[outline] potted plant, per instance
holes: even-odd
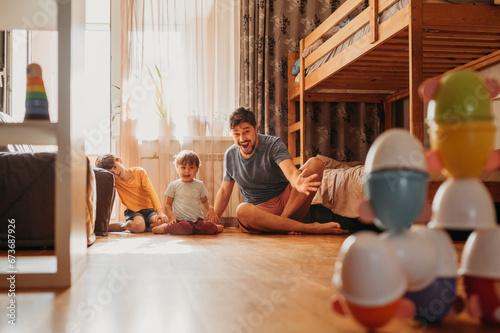
[[[229,118],[228,114],[222,111],[218,111],[213,114],[212,119],[212,124],[213,134],[222,136],[227,135],[228,125],[228,118]]]
[[[171,120],[171,116],[168,112],[168,108],[164,86],[163,77],[157,65],[155,63],[155,70],[154,74],[148,66],[146,67],[155,87],[155,102],[156,108],[155,110],[160,120],[160,129],[159,136],[170,136],[174,131],[174,125]]]
[[[148,66],[147,67],[150,76],[152,80],[155,87],[155,94],[156,98],[155,102],[156,106],[156,112],[159,118],[166,118],[168,109],[167,108],[167,104],[165,96],[164,88],[163,79],[161,72],[155,63],[156,77],[152,72]]]

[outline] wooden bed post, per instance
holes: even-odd
[[[299,131],[300,139],[300,166],[304,165],[305,161],[305,125],[306,121],[305,116],[305,103],[304,99],[305,91],[305,63],[303,55],[305,41],[302,38],[300,41],[300,51],[299,55],[300,59],[300,108],[300,127]]]
[[[293,161],[296,157],[296,134],[297,132],[293,130],[293,126],[296,122],[296,100],[288,97],[288,146],[289,152]],[[292,86],[295,79],[290,70],[293,66],[293,65],[299,57],[298,53],[288,53],[288,87]],[[291,91],[288,91],[288,95],[291,96]]]
[[[390,100],[386,99],[384,102],[384,125],[384,130],[388,130],[388,129],[392,128],[392,103]]]
[[[422,0],[411,0],[410,9],[409,40],[409,85],[410,107],[410,131],[420,142],[424,143],[424,107],[423,102],[418,95],[418,88],[423,79],[423,41],[422,43],[423,33],[422,29],[423,25],[423,9]]]
[[[369,1],[370,11],[370,42],[373,43],[377,42],[379,38],[378,17],[378,9],[379,5],[378,0],[371,0]]]

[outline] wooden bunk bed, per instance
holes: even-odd
[[[347,0],[319,26],[300,42],[300,53],[289,53],[288,61],[288,147],[295,165],[301,165],[306,162],[304,133],[306,124],[305,101],[330,102],[375,102],[384,104],[385,128],[390,128],[392,123],[391,105],[393,101],[410,96],[410,130],[420,141],[424,142],[424,105],[418,94],[418,87],[425,79],[441,75],[448,71],[468,68],[479,69],[500,62],[500,5],[477,5],[451,3],[444,0],[369,0],[369,6],[352,19],[328,39],[328,34],[346,20],[347,16],[362,4],[364,0]],[[500,187],[496,181],[485,183],[496,202],[500,202]],[[429,186],[429,199],[433,197],[441,182],[431,182]],[[300,65],[298,80],[290,73],[297,59]],[[369,31],[345,47],[346,42],[363,29]],[[397,6],[396,11],[382,21],[383,12]],[[303,52],[306,48],[321,44],[304,58]],[[339,47],[345,48],[339,52]]]
[[[400,4],[402,8],[379,24],[380,14],[396,4],[398,0],[370,0],[368,7],[306,57],[302,56],[304,50],[322,39],[330,30],[337,26],[364,1],[360,0],[347,0],[319,26],[300,42],[300,53],[290,53],[288,59],[288,138],[289,150],[296,165],[302,165],[306,159],[304,152],[305,144],[304,136],[305,116],[304,103],[308,101],[357,102],[373,102],[384,103],[386,128],[391,128],[391,102],[409,96],[410,102],[410,127],[413,134],[423,142],[424,136],[424,105],[418,95],[418,87],[425,79],[440,75],[450,70],[465,68],[478,69],[500,61],[500,5],[466,5],[433,0],[408,0],[408,4]],[[367,33],[306,76],[306,71],[314,64],[328,55],[366,25],[370,28]],[[291,69],[298,58],[300,63],[299,82],[295,82]],[[301,106],[298,113],[296,108],[297,100]]]

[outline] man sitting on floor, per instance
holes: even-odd
[[[322,234],[339,234],[343,232],[338,223],[332,222],[322,224],[318,223],[306,223],[300,222],[306,215],[310,207],[314,195],[321,183],[324,166],[322,161],[314,157],[308,160],[300,169],[296,168],[286,147],[280,138],[273,136],[258,134],[254,112],[241,106],[230,115],[230,126],[235,144],[226,151],[224,159],[224,172],[223,181],[215,199],[215,212],[217,216],[221,216],[228,204],[235,182],[239,185],[244,201],[237,209],[237,215],[242,231],[250,233],[299,233]]]

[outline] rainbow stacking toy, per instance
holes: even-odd
[[[42,72],[41,67],[37,64],[32,63],[27,66],[27,82],[26,97],[25,108],[26,106],[25,120],[35,119],[40,120],[49,120],[48,103],[43,81],[42,76]]]

